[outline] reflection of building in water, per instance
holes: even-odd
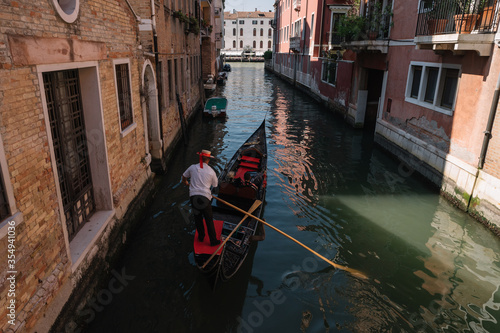
[[[414,273],[424,280],[422,287],[432,295],[441,295],[440,299],[436,300],[434,304],[429,304],[426,308],[422,307],[423,312],[422,316],[427,325],[435,329],[447,327],[451,322],[453,327],[460,330],[480,327],[487,322],[496,322],[490,310],[498,310],[500,303],[495,302],[495,294],[499,291],[500,281],[500,271],[496,265],[500,257],[495,251],[475,242],[467,227],[463,227],[452,221],[448,213],[441,211],[437,211],[432,225],[436,230],[426,245],[431,252],[431,256],[423,259],[425,267],[429,272],[419,271]]]
[[[275,169],[278,173],[278,176],[284,176],[288,180],[282,180],[281,184],[292,201],[297,201],[296,193],[303,194],[309,199],[313,194],[318,188],[318,184],[313,171],[310,151],[313,145],[314,134],[310,125],[307,121],[294,122],[290,117],[289,110],[289,103],[283,94],[278,91],[276,99],[276,108],[274,112],[274,116],[272,138],[276,143],[276,149],[274,153],[274,159],[277,165]],[[301,196],[303,200],[307,198]]]

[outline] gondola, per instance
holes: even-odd
[[[218,197],[246,211],[259,199],[262,203],[252,214],[258,218],[262,218],[267,182],[267,148],[265,128],[265,120],[237,151],[218,177],[219,187]],[[194,244],[195,262],[199,269],[210,278],[213,285],[219,280],[226,281],[232,277],[240,268],[251,248],[252,240],[256,235],[260,223],[252,218],[247,218],[239,228],[211,260],[207,263],[217,246],[211,247],[207,236],[203,242],[199,242],[197,231],[194,238]],[[215,199],[212,202],[213,216],[217,237],[224,241],[245,215]]]

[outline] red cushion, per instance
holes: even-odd
[[[203,242],[198,241],[198,233],[196,230],[194,241],[194,250],[195,254],[207,254],[211,255],[216,250],[219,245],[213,246],[210,245],[210,241],[207,230],[205,222],[204,221],[205,236]],[[217,239],[221,240],[221,234],[223,225],[223,221],[219,220],[214,220],[214,225],[216,233]],[[220,254],[223,248],[221,248],[217,253]]]
[[[247,162],[240,162],[239,166],[240,165],[242,167],[251,168],[256,170],[257,168],[258,170],[258,165],[253,163]]]
[[[253,162],[258,163],[260,162],[260,159],[258,158],[256,158],[248,156],[242,156],[241,159],[245,161]]]
[[[235,179],[240,178],[243,182],[244,180],[244,176],[246,172],[250,171],[254,171],[254,169],[251,169],[243,167],[239,167],[236,173],[235,178]]]

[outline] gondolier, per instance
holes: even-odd
[[[246,215],[242,215],[238,209],[253,214],[258,218],[262,218],[267,182],[267,149],[265,120],[260,125],[256,130],[240,147],[221,171],[218,178],[219,193],[213,196],[216,200],[212,206],[214,226],[217,236],[221,238],[221,245],[215,248],[203,246],[195,236],[194,243],[194,256],[197,266],[207,277],[214,288],[218,280],[227,281],[239,270],[247,256],[256,246],[252,246],[260,222]]]
[[[199,154],[199,163],[191,165],[182,175],[182,182],[189,187],[190,202],[192,207],[199,241],[203,242],[205,235],[205,230],[203,222],[204,217],[211,246],[215,246],[220,244],[220,240],[217,239],[213,221],[212,207],[211,204],[212,197],[211,190],[216,188],[218,185],[218,179],[213,169],[208,164],[211,158],[213,158],[210,151],[206,150],[202,150]]]

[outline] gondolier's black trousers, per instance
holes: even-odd
[[[204,239],[205,233],[203,222],[204,217],[206,222],[208,235],[211,243],[215,243],[217,241],[216,234],[213,221],[213,216],[211,204],[211,200],[203,196],[197,195],[190,197],[190,200],[193,212],[196,227],[200,239]]]

